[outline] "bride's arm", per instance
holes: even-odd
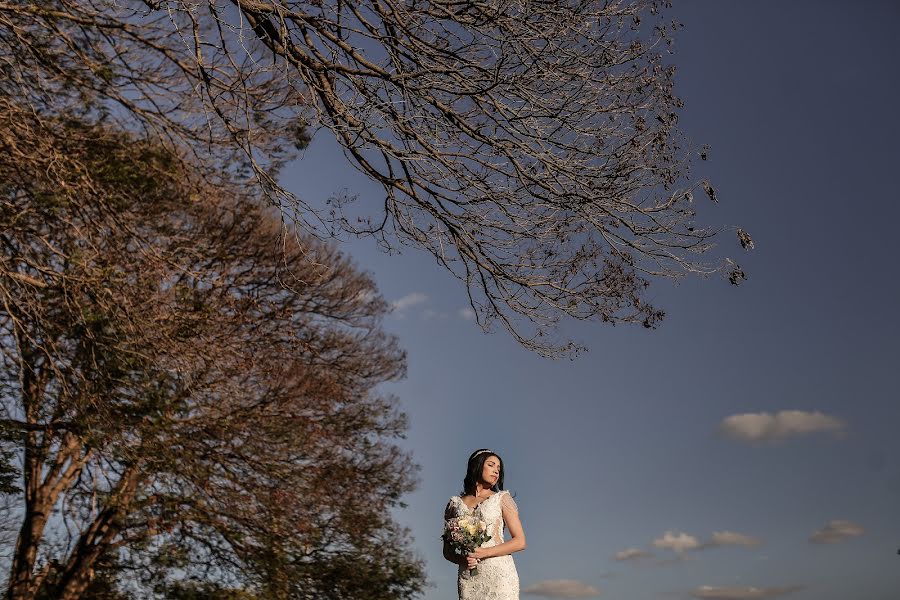
[[[501,508],[503,519],[511,535],[511,539],[501,544],[492,547],[480,548],[475,551],[477,558],[485,558],[501,556],[520,551],[526,548],[526,540],[524,532],[519,516],[516,504],[510,495],[507,492],[501,500]]]

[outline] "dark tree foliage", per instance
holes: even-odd
[[[76,114],[42,115],[0,96],[0,406],[5,444],[21,466],[21,490],[7,489],[2,524],[11,546],[6,582],[10,598],[196,597],[280,599],[296,598],[379,599],[412,597],[423,586],[423,564],[409,552],[409,534],[389,513],[416,484],[416,467],[394,441],[405,433],[406,421],[393,398],[377,392],[378,385],[404,375],[405,356],[379,325],[387,307],[372,282],[333,247],[302,234],[282,235],[284,223],[255,189],[191,168],[192,157]]]

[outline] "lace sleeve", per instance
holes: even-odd
[[[448,520],[456,516],[456,512],[454,504],[452,497],[448,502],[445,508],[444,515],[444,521]]]
[[[518,509],[517,504],[508,491],[506,491],[501,498],[501,506],[504,511],[509,511],[513,514],[518,514]]]

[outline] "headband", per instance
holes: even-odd
[[[483,453],[494,453],[490,450],[488,449],[486,450],[481,450],[472,455],[472,459]]]

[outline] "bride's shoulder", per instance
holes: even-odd
[[[452,506],[456,505],[461,504],[465,505],[465,501],[463,500],[463,496],[459,495],[454,495],[449,498],[448,502],[448,506]]]
[[[503,508],[517,512],[518,512],[518,507],[516,502],[510,490],[502,490],[497,494],[501,496],[499,500],[500,503]]]
[[[451,496],[445,508],[444,516],[445,520],[455,517],[457,512],[456,503],[458,496]]]

